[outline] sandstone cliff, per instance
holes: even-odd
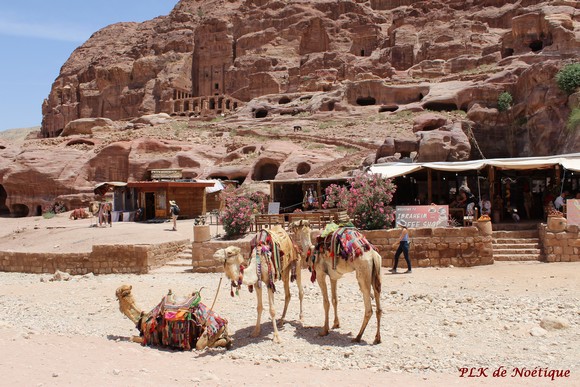
[[[142,23],[119,23],[95,32],[64,64],[43,107],[43,121],[39,137],[17,144],[4,139],[0,144],[0,212],[34,214],[58,198],[73,207],[87,201],[95,184],[107,180],[145,180],[147,168],[182,168],[186,178],[222,177],[247,182],[271,179],[336,175],[374,162],[413,157],[418,160],[463,160],[471,158],[545,155],[580,151],[580,131],[565,130],[567,119],[580,100],[559,90],[553,77],[565,64],[577,62],[580,55],[580,6],[577,1],[491,0],[459,0],[281,1],[255,0],[207,1],[181,0],[170,14]],[[513,97],[513,106],[507,111],[498,111],[498,95],[507,90]]]

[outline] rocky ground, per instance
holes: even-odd
[[[461,367],[483,367],[489,369],[487,378],[477,378],[478,384],[531,385],[577,385],[580,381],[580,314],[578,293],[580,286],[577,264],[511,263],[500,262],[490,266],[470,268],[418,268],[410,275],[393,275],[383,270],[383,302],[382,345],[372,345],[377,321],[372,317],[361,344],[351,344],[362,318],[362,298],[353,274],[339,282],[339,311],[341,326],[325,338],[317,335],[323,321],[321,297],[317,285],[305,280],[305,323],[298,322],[297,286],[292,286],[293,297],[286,322],[281,329],[282,345],[271,342],[272,327],[266,312],[262,324],[262,337],[248,338],[255,322],[255,296],[245,291],[231,299],[226,281],[221,282],[215,310],[228,319],[235,342],[232,350],[208,350],[201,352],[177,352],[138,346],[127,339],[137,331],[131,322],[119,312],[114,290],[122,284],[131,284],[138,305],[146,309],[152,308],[170,288],[178,295],[202,288],[203,302],[211,305],[220,280],[221,274],[167,273],[160,271],[144,275],[77,276],[67,281],[51,281],[52,275],[0,273],[0,347],[4,356],[0,360],[3,383],[33,385],[93,384],[98,385],[157,385],[177,381],[206,385],[260,384],[357,385],[395,384],[404,385],[463,384],[468,380],[459,376]],[[550,370],[570,370],[570,376],[552,382],[549,377],[511,376],[516,368],[533,370],[537,367]],[[501,366],[508,370],[506,378],[492,378],[492,371]],[[278,293],[276,299],[279,312],[282,300]],[[309,279],[309,273],[304,270],[303,277]]]

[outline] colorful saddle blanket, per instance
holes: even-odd
[[[282,271],[298,260],[298,255],[295,246],[287,232],[280,226],[277,225],[269,229],[264,229],[260,230],[250,243],[250,251],[254,251],[259,252],[258,249],[264,249],[271,253],[271,258],[276,279],[281,279]]]
[[[228,321],[207,308],[201,301],[200,294],[196,292],[193,296],[181,302],[175,302],[170,295],[165,296],[159,304],[149,313],[143,316],[137,325],[144,340],[142,345],[159,346],[166,346],[179,349],[188,350],[194,348],[199,337],[206,331],[210,338],[215,336]]]
[[[346,260],[353,260],[363,254],[363,253],[372,249],[377,250],[355,227],[342,227],[324,237],[318,237],[317,240],[315,251],[318,252],[328,251],[333,263],[333,268],[336,268],[336,257],[341,257]]]

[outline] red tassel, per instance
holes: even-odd
[[[313,284],[316,280],[316,271],[313,269],[312,268],[311,281]]]

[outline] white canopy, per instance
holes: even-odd
[[[388,178],[392,178],[410,173],[426,168],[435,170],[455,172],[470,170],[479,170],[488,166],[493,166],[500,169],[513,170],[522,170],[552,168],[555,165],[561,165],[567,170],[580,172],[580,153],[571,154],[539,157],[513,158],[508,158],[488,159],[457,162],[437,162],[415,163],[390,163],[376,164],[370,167],[370,173],[377,173]]]

